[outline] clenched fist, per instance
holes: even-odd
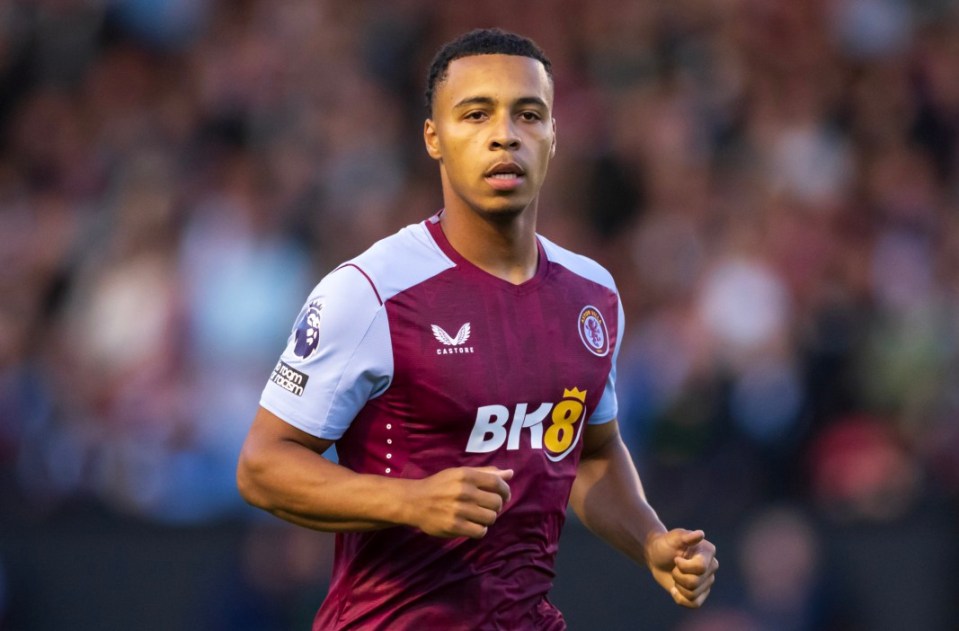
[[[493,467],[472,468],[461,467],[447,469],[421,480],[413,481],[409,488],[408,504],[410,511],[408,523],[433,536],[453,538],[462,536],[481,539],[495,521],[510,498],[510,490],[507,483],[513,476],[513,470],[504,470]]]
[[[719,563],[715,556],[716,546],[706,539],[702,530],[690,531],[683,529],[675,529],[664,533],[659,533],[650,537],[646,549],[646,557],[650,568],[656,581],[670,593],[676,603],[684,607],[697,608],[701,606],[708,596],[715,579],[715,573],[718,569]]]

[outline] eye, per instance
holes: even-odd
[[[476,110],[468,112],[464,115],[464,119],[472,121],[479,121],[486,120],[487,116],[486,112],[479,110]]]
[[[527,122],[532,122],[541,120],[542,118],[538,112],[532,111],[525,111],[520,114],[521,119]]]

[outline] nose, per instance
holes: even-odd
[[[513,121],[508,117],[504,117],[504,121],[496,127],[490,140],[490,150],[507,150],[514,151],[520,148],[521,142],[515,128]]]

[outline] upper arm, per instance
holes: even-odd
[[[596,488],[604,479],[616,481],[617,475],[608,475],[621,469],[622,459],[625,448],[620,438],[617,421],[615,419],[606,423],[585,426],[583,434],[583,446],[570,496],[570,505],[580,519],[589,525],[586,513],[589,506],[597,506],[595,497],[604,497],[602,493],[596,494]],[[595,498],[591,503],[589,497]]]
[[[259,487],[257,482],[264,473],[280,471],[291,464],[290,449],[305,450],[321,455],[333,444],[332,440],[319,438],[296,428],[261,406],[257,412],[243,444],[237,464],[236,477],[239,490],[242,496],[252,504],[262,507],[268,506],[267,496]]]
[[[599,424],[589,424],[584,428],[583,437],[583,446],[581,456],[581,460],[596,458],[600,456],[612,445],[621,440],[620,437],[617,419],[611,421]]]
[[[333,440],[316,437],[293,426],[261,406],[257,411],[244,444],[244,452],[251,450],[265,450],[274,445],[286,442],[292,442],[307,448],[316,453],[322,455],[334,444]]]

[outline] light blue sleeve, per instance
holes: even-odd
[[[325,277],[311,293],[297,319],[286,346],[261,395],[260,405],[288,423],[312,435],[329,440],[339,439],[366,403],[388,389],[393,373],[393,356],[386,310],[369,278],[353,264],[338,268]]]
[[[600,424],[609,422],[617,418],[618,410],[618,402],[615,389],[617,361],[624,336],[625,318],[622,302],[617,291],[617,316],[618,320],[617,327],[617,338],[611,361],[612,365],[599,403],[587,423],[591,424]]]

